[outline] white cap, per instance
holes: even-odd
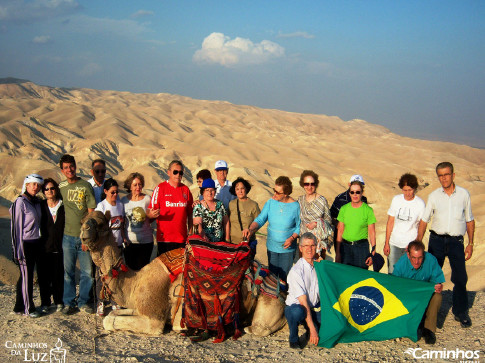
[[[349,183],[351,183],[355,181],[359,181],[360,182],[364,185],[365,185],[365,183],[362,176],[357,174],[355,175],[353,175],[350,179]]]
[[[228,169],[228,166],[226,161],[222,160],[218,160],[215,164],[215,170]]]

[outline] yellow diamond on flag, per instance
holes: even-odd
[[[350,324],[362,333],[362,332],[379,324],[396,318],[410,313],[398,298],[373,278],[368,278],[349,287],[342,292],[338,300],[332,307],[344,315]]]

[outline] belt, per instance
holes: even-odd
[[[432,230],[430,230],[430,234],[435,236],[444,237],[449,237],[458,238],[463,236],[455,236],[447,234],[439,234]]]
[[[348,241],[343,239],[342,242],[349,245],[355,245],[367,242],[369,241],[367,239],[363,239],[351,242],[352,241]]]

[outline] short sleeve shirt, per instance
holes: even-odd
[[[352,242],[368,238],[368,226],[377,222],[372,208],[365,203],[363,203],[359,208],[354,208],[350,202],[341,208],[337,218],[338,221],[344,223],[344,229],[343,238],[348,241]]]
[[[290,306],[294,304],[300,304],[298,298],[299,297],[305,295],[307,296],[310,307],[314,307],[318,305],[320,301],[318,281],[315,268],[304,259],[300,258],[297,262],[291,269],[288,274],[287,281],[289,288],[288,295],[286,301],[286,305]]]
[[[204,206],[203,203],[198,204],[194,207],[193,214],[193,218],[202,217],[202,227],[207,238],[212,242],[216,242],[223,241],[224,239],[223,220],[227,213],[225,208],[221,201],[217,201],[216,204],[215,211],[212,211]]]
[[[96,204],[93,190],[91,185],[85,180],[80,179],[73,183],[69,183],[67,180],[60,183],[59,187],[63,200],[65,211],[65,226],[64,233],[70,236],[79,237],[81,229],[81,220],[87,213],[89,208],[93,209],[96,208]]]
[[[151,209],[160,209],[160,214],[157,220],[157,242],[167,242],[184,243],[187,238],[187,224],[188,218],[192,213],[193,197],[188,187],[182,184],[176,187],[171,186],[167,180],[159,184],[155,189],[152,196],[149,207]]]
[[[423,200],[416,196],[410,201],[405,200],[404,195],[400,194],[395,196],[392,201],[388,213],[389,216],[394,217],[394,224],[390,238],[390,244],[400,248],[406,248],[409,243],[410,242],[415,240],[417,236],[419,223],[425,210],[425,204]]]
[[[116,203],[113,207],[106,199],[97,204],[96,210],[102,212],[103,214],[109,211],[111,216],[109,222],[109,226],[119,247],[122,245],[123,241],[122,229],[124,228],[125,216],[124,207],[120,200],[117,199]]]

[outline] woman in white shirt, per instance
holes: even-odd
[[[150,202],[150,197],[143,193],[144,183],[145,183],[143,175],[135,172],[130,174],[124,183],[124,187],[129,194],[121,199],[126,214],[125,223],[126,236],[129,243],[125,250],[125,261],[129,267],[137,271],[149,263],[154,245],[153,234],[153,229],[151,225],[152,220],[147,212],[147,208]]]

